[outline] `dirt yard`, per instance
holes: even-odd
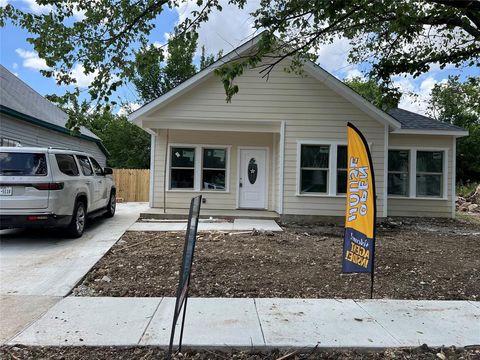
[[[192,275],[190,296],[215,297],[361,298],[369,297],[370,274],[341,274],[342,227],[331,225],[301,227],[290,224],[284,233],[260,233],[232,235],[220,233],[200,233],[198,238]],[[414,299],[457,299],[480,300],[480,225],[463,221],[444,219],[440,220],[394,219],[379,228],[377,239],[374,298]],[[184,239],[184,233],[138,232],[127,232],[87,275],[82,283],[72,293],[78,296],[175,296]]]
[[[451,359],[474,360],[480,359],[480,349],[459,350],[454,348],[440,349],[429,348],[425,345],[416,349],[392,349],[379,352],[335,351],[322,351],[313,349],[297,353],[290,351],[274,351],[266,353],[238,352],[234,351],[230,352],[208,351],[188,352],[174,356],[174,360],[187,359],[203,360],[212,359],[230,359],[245,360],[280,359],[283,355],[285,360],[327,359],[332,360],[388,360],[392,359],[425,360]],[[0,347],[0,358],[7,360],[29,359],[80,360],[100,359],[104,360],[151,359],[163,359],[166,353],[159,348],[151,347],[115,347],[23,347],[5,347]]]

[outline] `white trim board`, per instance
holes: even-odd
[[[154,193],[155,189],[154,186],[155,160],[156,146],[157,142],[156,140],[157,134],[153,135],[151,135],[151,139],[150,160],[150,176],[149,182],[150,180],[149,193],[149,205],[150,207],[154,207]]]
[[[444,130],[422,129],[398,129],[393,131],[392,130],[391,134],[396,134],[429,135],[439,135],[452,136],[461,137],[468,136],[469,132],[465,130]]]

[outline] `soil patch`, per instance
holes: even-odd
[[[450,359],[476,360],[480,359],[480,349],[459,350],[454,348],[440,349],[432,349],[425,346],[414,349],[389,349],[379,352],[335,351],[308,350],[303,352],[293,353],[289,351],[273,351],[266,353],[232,351],[228,352],[214,351],[188,351],[175,355],[172,359],[195,359],[199,360],[216,359],[258,360],[263,359],[279,359],[283,356],[285,360],[316,359],[346,360],[355,359],[365,360],[396,359],[427,360]],[[147,359],[164,359],[165,353],[162,349],[154,347],[38,347],[2,346],[0,350],[0,358],[7,360],[30,359],[59,359],[79,360],[102,359],[106,360]]]
[[[369,298],[370,274],[341,274],[342,237],[343,227],[333,225],[307,226],[289,224],[284,233],[258,233],[231,235],[224,233],[199,233],[193,268],[190,296],[203,297],[273,297],[296,298]],[[480,225],[449,219],[393,219],[380,226],[377,236],[376,269],[374,298],[460,300],[480,300]],[[175,296],[185,233],[139,232],[127,232],[87,275],[80,285],[72,293],[79,296],[144,296],[148,297]]]

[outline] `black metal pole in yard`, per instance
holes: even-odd
[[[187,296],[186,294],[184,305],[182,319],[180,335],[179,342],[179,351],[180,353],[182,349],[182,345],[184,326],[185,320],[187,307],[188,297],[188,289],[187,291]]]
[[[371,280],[370,297],[370,299],[373,299],[374,280],[374,261],[373,259],[372,261],[372,265]],[[372,258],[374,259],[374,257]]]
[[[170,339],[169,348],[166,358],[168,360],[172,359],[171,358],[172,353],[173,349],[174,333],[175,333],[173,329],[175,328],[178,318],[177,314],[175,313],[174,312],[171,335]],[[178,294],[177,296],[175,307],[175,309],[177,309],[179,300]]]

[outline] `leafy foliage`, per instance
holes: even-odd
[[[253,14],[256,28],[266,30],[255,54],[250,54],[249,58],[238,63],[228,65],[228,69],[222,69],[219,73],[225,86],[228,99],[239,90],[233,80],[242,74],[244,66],[259,66],[263,76],[267,78],[270,71],[288,57],[293,57],[296,64],[301,64],[311,53],[318,54],[320,47],[340,38],[348,39],[350,43],[349,61],[353,63],[367,62],[371,64],[371,77],[381,80],[382,91],[393,98],[398,97],[398,90],[391,86],[391,76],[401,74],[410,74],[415,77],[429,71],[433,64],[443,68],[448,64],[476,66],[480,66],[480,2],[476,1],[418,0],[407,1],[389,0],[378,1],[354,0],[319,0],[315,1],[299,0],[262,0],[258,9]],[[242,7],[247,0],[231,0]],[[275,41],[271,38],[275,32],[283,41]],[[259,55],[265,62],[254,61]]]
[[[108,160],[109,166],[116,168],[139,168],[144,169],[150,167],[150,135],[140,128],[132,123],[124,116],[113,115],[110,111],[105,110],[101,111],[96,111],[88,117],[87,127],[98,136],[101,138],[105,146],[110,153]]]
[[[432,90],[430,106],[430,111],[435,118],[448,123],[462,127],[469,131],[469,136],[457,139],[457,180],[463,183],[467,183],[470,181],[480,181],[480,77],[469,77],[463,83],[458,76],[450,76],[446,83],[436,84]]]
[[[125,116],[114,115],[109,109],[92,109],[87,101],[79,102],[77,96],[72,96],[68,101],[63,97],[59,97],[55,95],[50,95],[46,97],[64,110],[68,114],[70,119],[76,119],[77,132],[80,127],[79,122],[99,137],[110,154],[107,160],[107,165],[116,168],[149,168],[150,164],[150,135],[140,128],[129,122]]]
[[[223,56],[223,51],[218,51],[216,59],[213,54],[208,54],[207,55],[205,46],[202,46],[201,49],[200,66],[200,70],[202,70],[208,67],[214,63],[215,61]]]
[[[371,64],[371,77],[381,80],[382,92],[394,98],[399,92],[391,86],[391,75],[410,74],[415,77],[428,71],[433,64],[442,68],[448,64],[474,66],[480,66],[480,1],[420,0],[403,1],[393,0],[372,1],[364,0],[261,0],[258,9],[252,13],[256,30],[265,29],[255,51],[217,70],[225,89],[227,102],[240,90],[234,80],[248,67],[258,67],[261,75],[267,78],[274,67],[283,64],[283,59],[292,58],[293,62],[287,66],[289,71],[301,72],[301,64],[307,59],[315,58],[321,46],[340,38],[349,39],[351,47],[349,58],[352,63],[367,62]],[[82,63],[87,74],[96,74],[95,79],[89,88],[90,97],[100,105],[110,102],[111,95],[120,85],[134,79],[137,48],[147,49],[151,58],[160,57],[159,51],[152,49],[148,39],[158,17],[164,9],[177,7],[188,0],[95,0],[93,7],[91,0],[40,0],[41,5],[50,5],[52,10],[46,14],[33,14],[11,4],[0,9],[0,26],[9,21],[28,30],[33,36],[28,39],[50,68],[42,73],[55,78],[59,84],[75,84],[70,72],[76,64]],[[196,0],[197,7],[179,27],[179,33],[184,34],[188,40],[195,37],[201,23],[207,21],[212,11],[222,10],[219,0]],[[229,2],[243,8],[247,0],[231,0]],[[273,34],[279,35],[280,41]]]
[[[197,35],[188,37],[183,34],[179,33],[177,29],[168,43],[168,56],[166,59],[163,49],[151,45],[136,52],[136,59],[133,65],[133,76],[132,81],[141,99],[145,102],[150,101],[160,96],[170,90],[195,74],[198,71],[193,63],[193,60],[197,46]]]
[[[76,85],[76,81],[71,72],[76,64],[82,64],[86,74],[95,74],[95,79],[89,87],[89,93],[92,100],[97,102],[97,110],[112,103],[111,97],[118,87],[132,79],[135,59],[136,49],[148,47],[149,42],[148,38],[155,26],[155,21],[165,9],[179,6],[188,0],[97,0],[93,2],[89,0],[36,0],[41,5],[47,5],[51,8],[50,12],[39,14],[31,13],[22,6],[10,3],[0,9],[0,27],[8,21],[29,31],[32,35],[28,40],[41,57],[51,69],[41,71],[46,77],[54,77],[59,85],[64,84]],[[186,19],[181,25],[181,31],[188,38],[195,34],[199,24],[207,20],[211,10],[222,10],[218,0],[197,0],[198,10],[191,11],[191,18]],[[66,101],[71,96],[67,92]]]
[[[399,92],[397,96],[390,96],[384,92],[381,86],[372,78],[366,79],[359,77],[354,77],[350,79],[344,80],[344,83],[361,95],[367,100],[376,106],[384,110],[388,110],[390,109],[397,108],[400,100],[401,95]]]

